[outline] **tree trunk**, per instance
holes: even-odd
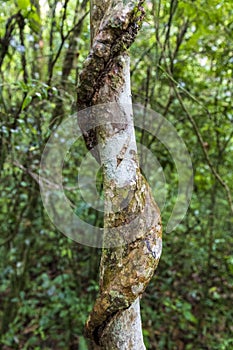
[[[145,349],[142,335],[139,299],[153,275],[158,263],[161,254],[162,244],[162,237],[161,222],[159,210],[152,197],[149,186],[140,171],[134,130],[130,82],[130,63],[127,50],[134,40],[142,22],[144,12],[142,6],[143,1],[129,0],[126,5],[123,1],[115,0],[109,1],[93,0],[91,4],[91,29],[92,47],[81,74],[78,90],[78,110],[99,104],[98,109],[90,108],[85,115],[79,122],[87,147],[103,168],[104,178],[105,208],[103,247],[100,270],[100,292],[93,309],[86,324],[86,335],[98,345],[100,349],[113,350]]]

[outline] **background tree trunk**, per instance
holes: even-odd
[[[105,211],[103,248],[100,270],[100,292],[86,326],[86,334],[98,344],[101,349],[138,349],[145,349],[142,335],[139,298],[149,282],[159,261],[162,247],[161,230],[161,223],[159,210],[152,197],[150,189],[145,179],[141,174],[137,154],[137,150],[134,130],[131,100],[130,75],[130,62],[127,50],[134,40],[142,22],[144,12],[142,6],[142,1],[128,1],[126,5],[121,1],[111,1],[93,0],[91,4],[91,29],[92,47],[81,74],[78,92],[78,110],[95,105],[106,104],[99,107],[102,113],[94,113],[91,109],[79,122],[88,148],[103,168],[104,177]]]

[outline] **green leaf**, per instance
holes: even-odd
[[[18,0],[18,6],[20,10],[26,10],[30,9],[31,5],[30,0]]]
[[[40,32],[41,24],[41,20],[37,12],[36,13],[36,9],[32,9],[34,10],[32,11],[28,14],[29,23],[30,27],[34,32],[38,34]]]
[[[27,95],[24,100],[22,107],[22,111],[23,110],[30,104],[32,100],[32,96],[31,95]]]
[[[195,324],[197,324],[197,322],[198,322],[196,318],[190,311],[186,310],[185,309],[184,313],[183,313],[186,320],[191,322]]]
[[[29,90],[29,86],[22,81],[21,81],[16,84],[20,86],[19,87],[25,92],[28,92]]]

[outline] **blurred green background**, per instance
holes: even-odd
[[[147,349],[168,350],[189,350],[193,349],[228,350],[233,348],[233,283],[232,192],[233,116],[232,112],[233,40],[233,1],[174,0],[166,1],[146,1],[146,18],[141,31],[131,49],[131,72],[133,101],[158,112],[172,123],[186,144],[192,159],[194,171],[194,189],[191,204],[187,214],[178,227],[169,234],[164,233],[164,246],[161,261],[154,277],[142,298],[141,305],[144,338]],[[0,250],[0,342],[2,350],[17,349],[75,349],[84,350],[89,347],[82,335],[84,324],[98,291],[98,266],[101,253],[100,249],[83,246],[68,239],[54,227],[43,208],[38,183],[39,164],[44,147],[50,135],[64,119],[76,111],[76,88],[83,61],[89,52],[89,2],[85,0],[7,0],[2,0],[0,10],[0,166],[1,176],[0,221],[1,225]],[[63,178],[67,196],[73,203],[76,211],[86,222],[102,226],[102,216],[82,200],[80,192],[68,189],[77,185],[78,168],[86,152],[85,144],[80,140],[72,146],[64,165]],[[151,150],[161,165],[166,179],[167,201],[162,213],[165,228],[177,195],[177,174],[175,165],[169,151],[148,133],[136,130],[137,140]],[[99,172],[97,187],[101,195],[101,176]]]

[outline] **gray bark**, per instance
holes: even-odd
[[[92,339],[101,349],[110,350],[138,350],[145,349],[142,334],[139,299],[153,275],[158,263],[161,252],[162,233],[159,209],[153,199],[148,184],[140,172],[133,123],[133,115],[131,101],[130,74],[130,62],[126,48],[130,46],[134,40],[143,18],[142,1],[130,0],[125,4],[118,0],[107,1],[101,0],[93,0],[91,6],[91,27],[92,47],[81,74],[78,92],[78,110],[94,105],[109,103],[109,107],[102,106],[101,120],[105,122],[98,126],[98,120],[92,120],[93,126],[90,130],[90,118],[99,120],[100,116],[89,113],[79,122],[88,148],[103,167],[104,175],[105,209],[104,232],[104,248],[102,254],[100,270],[100,292],[93,309],[86,324],[86,335]],[[115,114],[120,117],[116,123]]]
[[[108,350],[127,350],[131,349],[144,350],[146,349],[143,341],[141,321],[140,312],[140,305],[139,298],[138,297],[134,303],[131,306],[116,317],[105,329],[103,333],[101,342],[104,344],[102,348]]]

